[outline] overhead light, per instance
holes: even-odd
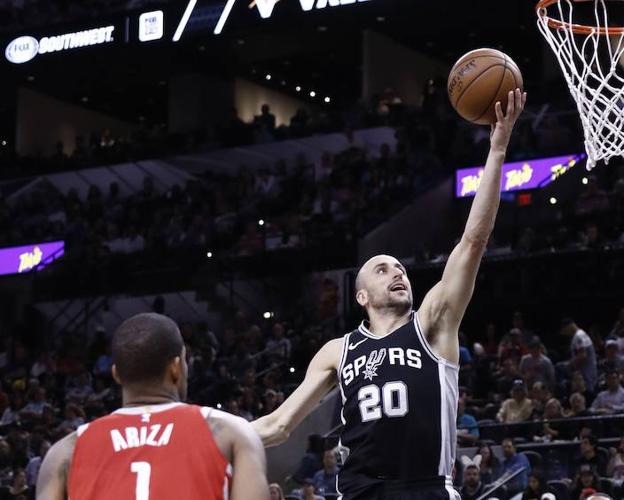
[[[200,45],[199,48],[198,48],[200,52],[204,52],[206,49],[207,48],[203,45]]]
[[[583,185],[587,185],[588,183],[588,178],[584,177],[583,176],[582,183]]]
[[[222,408],[222,404],[221,403],[217,403],[216,407],[218,408],[216,409],[220,409]]]
[[[262,219],[261,218],[258,222],[259,227],[260,226],[264,226],[265,225],[265,221]]]
[[[284,80],[282,80],[281,83],[282,86],[284,86],[288,83]]]
[[[267,81],[271,80],[272,76],[271,74],[267,74],[265,78],[266,78]]]
[[[318,28],[317,28],[319,32],[326,32],[328,30],[327,26],[321,25],[322,26],[318,26]]]
[[[557,204],[557,199],[555,197],[551,197],[550,200],[549,199],[551,205],[553,205]]]
[[[296,92],[300,92],[302,90],[300,86],[296,86],[295,88]]]
[[[1,144],[3,145],[1,146],[5,146],[7,145],[7,141],[6,140],[2,140]]]
[[[245,40],[243,39],[238,39],[237,42],[238,45],[243,45],[245,44]]]
[[[274,316],[274,313],[272,312],[266,311],[268,312],[264,312],[263,317],[268,320]]]
[[[87,103],[89,100],[90,99],[86,96],[83,96],[81,99],[81,100],[83,103]]]
[[[329,97],[325,97],[324,100],[325,103],[329,103],[331,102],[331,98]]]
[[[316,92],[314,91],[310,91],[309,96],[310,94],[310,97],[314,98],[316,96]]]
[[[294,367],[290,367],[289,371],[290,373],[294,373],[295,372],[295,368]]]
[[[387,19],[386,18],[382,16],[379,16],[375,19],[379,22],[383,22]]]
[[[30,75],[27,77],[27,81],[31,82],[35,81],[35,77],[33,75]]]
[[[209,259],[213,257],[213,253],[210,251],[208,251],[206,255]]]

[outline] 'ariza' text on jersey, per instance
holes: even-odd
[[[374,349],[367,355],[361,355],[352,362],[344,366],[341,373],[344,385],[349,386],[358,376],[363,376],[365,380],[373,380],[377,375],[377,369],[385,363],[392,365],[406,366],[415,369],[422,369],[421,351],[410,348],[406,349],[398,347]]]
[[[110,432],[112,443],[115,452],[131,448],[137,448],[143,446],[159,447],[168,445],[174,428],[174,424],[170,423],[165,426],[158,424],[148,426],[134,427],[126,427],[123,431],[118,429],[112,429]]]

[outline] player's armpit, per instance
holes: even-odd
[[[259,435],[265,446],[275,446],[285,441],[296,426],[317,407],[320,401],[337,383],[336,370],[340,360],[344,340],[340,337],[325,344],[312,360],[309,366],[304,380],[285,402],[271,414],[252,422],[253,427]]]
[[[262,443],[250,424],[242,419],[237,419],[229,423],[233,431],[233,472],[231,494],[231,500],[269,500],[270,496],[266,472],[266,458]]]
[[[69,475],[69,469],[76,441],[76,433],[72,433],[53,445],[46,455],[41,467],[38,477],[36,490],[37,492],[37,500],[65,500],[67,493],[67,483]]]

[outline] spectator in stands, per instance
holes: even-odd
[[[488,485],[494,482],[499,478],[501,471],[501,466],[499,460],[494,454],[489,444],[481,443],[479,447],[478,454],[481,458],[479,466],[479,473],[481,481],[484,485]]]
[[[609,338],[605,343],[605,353],[604,358],[600,361],[599,366],[600,370],[604,373],[615,370],[621,373],[624,371],[624,357],[620,355],[618,341],[614,338]]]
[[[479,430],[477,422],[474,416],[465,413],[465,396],[459,398],[458,405],[457,433],[458,443],[459,446],[473,446],[479,440]]]
[[[20,412],[21,418],[25,420],[31,420],[40,418],[43,412],[43,408],[47,405],[45,390],[41,387],[37,386],[32,388],[28,397],[29,401]]]
[[[276,125],[276,119],[275,115],[271,113],[269,104],[263,104],[261,107],[261,114],[254,117],[254,126],[265,127],[269,132],[273,133],[275,129]]]
[[[607,477],[611,478],[621,486],[624,482],[624,438],[622,438],[617,448],[609,448],[610,458],[607,467]]]
[[[13,478],[10,486],[8,486],[2,489],[2,499],[26,500],[29,496],[30,493],[28,485],[26,481],[26,474],[23,468],[18,468],[13,471]]]
[[[511,474],[522,468],[524,470],[515,477],[515,478],[507,483],[509,495],[512,496],[526,489],[528,484],[528,476],[531,471],[531,467],[529,461],[525,455],[521,453],[517,453],[513,441],[509,438],[505,438],[502,442],[502,447],[504,458],[501,470],[501,475]]]
[[[529,343],[529,354],[524,355],[521,359],[519,367],[520,372],[527,386],[532,387],[535,382],[540,382],[545,383],[551,390],[555,385],[555,380],[554,367],[550,359],[542,353],[542,344],[538,336],[534,336]]]
[[[284,494],[282,489],[280,485],[276,483],[273,483],[269,485],[269,489],[271,497],[270,496],[271,500],[285,500]]]
[[[522,339],[522,330],[516,328],[512,328],[506,337],[501,342],[498,356],[500,361],[504,361],[509,358],[513,358],[518,363],[524,355],[528,354],[528,350]]]
[[[511,393],[511,398],[504,401],[497,415],[497,421],[504,423],[513,423],[527,421],[530,417],[533,410],[533,403],[527,396],[527,392],[526,387],[521,379],[517,379],[514,383]]]
[[[28,486],[33,489],[35,488],[41,464],[47,453],[51,447],[50,441],[45,440],[41,442],[39,449],[39,453],[36,457],[31,458],[27,465],[25,470],[26,474],[26,481]]]
[[[285,332],[284,324],[277,322],[272,326],[272,338],[267,341],[265,350],[270,351],[268,355],[270,359],[278,361],[289,361],[291,354],[291,343],[289,339],[284,336]]]
[[[564,423],[560,422],[550,422],[554,419],[563,419],[563,410],[560,401],[555,398],[552,398],[546,403],[543,416],[544,421],[542,435],[550,441],[557,439],[566,439],[570,437],[568,430]]]
[[[591,406],[592,410],[597,413],[615,413],[624,409],[624,389],[621,385],[619,372],[612,370],[606,374],[606,383],[607,389],[599,393]]]
[[[319,435],[310,435],[308,438],[308,446],[307,451],[300,463],[296,471],[293,475],[294,480],[301,484],[303,483],[304,479],[313,477],[314,474],[323,467],[322,462],[322,456],[324,452],[324,443],[323,438]]]
[[[552,491],[548,486],[546,481],[542,475],[534,471],[528,476],[528,483],[527,487],[523,492],[521,500],[542,500],[542,496],[546,493],[552,493]]]
[[[593,391],[588,390],[585,380],[581,372],[577,371],[573,373],[572,378],[570,384],[570,393],[577,393],[581,394],[585,398],[585,402],[592,402],[594,398],[594,394]]]
[[[585,381],[588,391],[594,391],[597,380],[597,371],[596,354],[592,340],[586,332],[578,327],[572,318],[565,318],[562,322],[562,326],[561,333],[571,339],[570,347],[571,357],[569,364],[569,371],[572,373],[577,370],[581,372]]]
[[[527,328],[524,322],[524,318],[522,312],[518,311],[514,311],[512,318],[512,328],[520,330],[523,343],[527,346],[535,336],[531,330]]]
[[[316,472],[312,479],[313,480],[316,493],[323,495],[337,495],[336,486],[336,479],[338,471],[336,452],[333,450],[325,450],[323,457],[323,469]]]
[[[592,488],[595,492],[599,490],[599,477],[590,465],[584,464],[586,465],[581,466],[572,483],[570,490],[570,496],[571,500],[582,499],[582,492],[587,489]]]
[[[475,500],[483,494],[484,490],[484,485],[479,474],[479,466],[473,462],[465,466],[463,476],[463,485],[461,488],[460,492],[462,500]]]
[[[513,387],[514,382],[520,378],[518,367],[518,361],[509,357],[503,362],[500,370],[495,373],[495,378],[497,381],[497,393],[505,395],[509,394]]]
[[[530,396],[533,404],[533,416],[540,419],[544,412],[547,402],[552,398],[552,394],[548,387],[545,383],[541,382],[535,382],[531,388]]]
[[[590,434],[582,439],[580,443],[580,452],[574,462],[575,462],[577,473],[581,472],[583,466],[588,466],[600,476],[605,476],[607,467],[607,457],[601,453],[597,453],[598,441],[594,435]]]
[[[63,436],[70,433],[74,431],[81,425],[85,423],[85,415],[83,410],[77,405],[72,403],[68,403],[65,408],[65,419],[59,424],[58,431],[62,437]]]
[[[302,483],[302,487],[298,494],[300,500],[325,500],[324,497],[317,495],[315,491],[314,481],[310,478],[305,478]]]

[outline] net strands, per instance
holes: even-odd
[[[624,155],[624,80],[620,66],[620,61],[624,53],[624,31],[609,27],[607,0],[593,0],[595,25],[585,33],[580,32],[574,24],[573,0],[559,0],[550,10],[558,12],[559,18],[550,18],[544,7],[538,11],[538,27],[554,52],[563,71],[569,89],[577,105],[584,131],[585,146],[588,157],[587,169],[591,169],[598,161],[603,160],[607,163],[611,157]]]

